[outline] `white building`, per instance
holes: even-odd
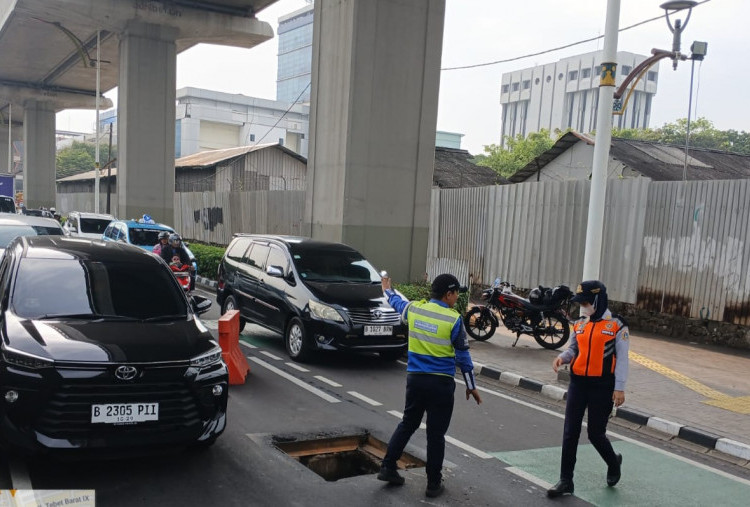
[[[521,134],[525,135],[547,128],[554,137],[555,130],[571,128],[579,132],[587,133],[596,130],[599,80],[602,52],[598,51],[559,60],[555,62],[503,74],[501,78],[502,132],[501,140]],[[617,128],[648,128],[650,119],[652,98],[656,94],[658,78],[658,63],[640,79],[628,103],[623,115],[613,115],[613,126]],[[631,71],[648,57],[628,52],[617,52],[617,82],[618,86]],[[624,101],[627,91],[623,96]]]

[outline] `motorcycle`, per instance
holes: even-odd
[[[464,317],[466,331],[473,338],[479,341],[485,341],[492,336],[499,325],[498,314],[504,325],[512,332],[516,333],[515,347],[521,334],[531,335],[539,345],[547,349],[558,349],[568,341],[570,333],[569,305],[573,294],[567,286],[561,285],[554,288],[539,287],[532,290],[528,300],[514,293],[515,286],[498,278],[492,287],[482,292],[481,299],[486,300],[486,304],[476,306],[470,309]]]
[[[189,293],[191,284],[190,269],[190,265],[185,265],[179,266],[174,264],[170,264],[170,268],[178,282],[186,294]]]

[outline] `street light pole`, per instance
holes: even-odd
[[[597,115],[597,129],[594,150],[584,258],[583,275],[584,280],[598,279],[600,275],[601,254],[604,218],[608,163],[611,140],[612,110],[617,65],[616,60],[619,24],[620,0],[608,0],[607,8],[599,90],[599,97]]]
[[[101,60],[100,37],[100,31],[97,29],[97,46],[96,69],[96,102],[95,106],[96,112],[96,126],[95,153],[95,178],[94,192],[95,198],[94,209],[95,213],[100,213],[100,153],[99,145],[100,129],[100,121],[99,117],[100,109],[100,68]]]

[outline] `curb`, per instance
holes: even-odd
[[[204,277],[202,277],[198,275],[197,277],[196,275],[196,284],[199,284],[205,287],[212,288],[216,288],[217,286],[217,282]]]
[[[665,434],[672,438],[677,438],[738,458],[750,461],[750,445],[716,435],[700,429],[677,423],[631,408],[617,408],[615,417]],[[543,395],[556,401],[562,401],[567,399],[567,389],[553,384],[544,384],[534,379],[523,377],[514,373],[501,371],[496,368],[475,364],[475,375],[489,378],[510,386],[523,388]]]

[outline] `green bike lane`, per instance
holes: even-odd
[[[623,478],[616,488],[608,488],[605,482],[606,466],[587,440],[585,425],[579,446],[575,480],[575,497],[594,505],[700,505],[745,506],[750,495],[750,469],[739,466],[632,431],[624,427],[610,425],[610,436],[617,451],[623,454]],[[514,474],[537,490],[540,503],[565,501],[544,499],[543,490],[558,480],[564,405],[528,396],[480,378],[484,401],[480,408],[464,405],[462,385],[457,385],[456,408],[448,435],[482,451],[498,461],[499,469]],[[243,342],[279,356],[285,356],[282,339],[253,326],[240,335]],[[384,402],[389,407],[403,407],[403,390],[382,391],[370,381],[361,386],[365,394]],[[329,366],[324,357],[310,365],[304,365],[314,374],[323,373],[337,381],[342,372]],[[357,381],[349,378],[343,382]]]

